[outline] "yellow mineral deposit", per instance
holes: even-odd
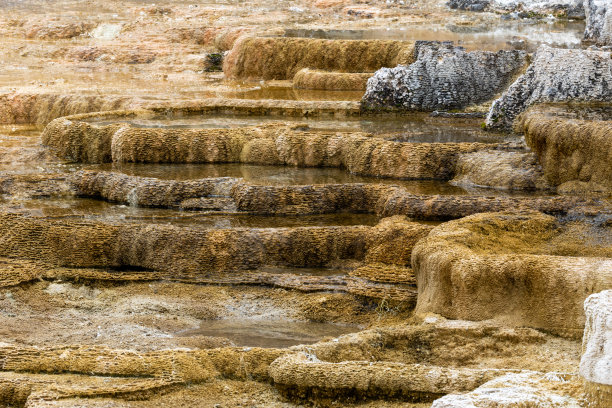
[[[609,10],[602,1],[461,0],[381,1],[331,0],[309,1],[138,1],[0,0],[0,407],[199,407],[522,408],[609,407],[611,403],[612,223],[612,79],[610,75]],[[441,103],[454,108],[429,111]]]

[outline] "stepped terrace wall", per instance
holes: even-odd
[[[612,235],[609,220],[560,221],[554,217],[532,212],[520,213],[484,213],[449,222],[437,227],[414,247],[412,261],[419,291],[417,311],[440,313],[446,317],[474,320],[496,319],[508,325],[534,327],[572,336],[581,336],[585,322],[582,304],[588,295],[610,287],[612,283]]]
[[[295,74],[303,68],[311,68],[320,70],[357,73],[362,72],[373,72],[382,67],[394,67],[399,64],[407,64],[414,61],[413,52],[414,43],[401,41],[379,40],[330,40],[322,39],[245,37],[237,41],[224,60],[223,70],[227,78],[242,79],[289,80],[294,78]]]

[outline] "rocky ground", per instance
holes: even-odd
[[[203,1],[0,1],[0,281],[0,406],[13,407],[479,407],[607,407],[611,403],[610,292],[612,285],[612,188],[610,8],[605,0],[437,0]]]

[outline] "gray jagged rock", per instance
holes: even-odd
[[[612,45],[612,2],[609,0],[584,0],[584,4],[586,19],[586,27],[584,37],[585,40],[592,41],[600,45]]]
[[[362,107],[366,109],[393,108],[404,110],[421,110],[428,111],[461,108],[471,104],[480,103],[490,99],[499,92],[526,62],[526,53],[522,51],[508,51],[504,50],[496,52],[480,51],[467,52],[461,47],[456,47],[450,42],[431,42],[419,41],[415,46],[416,61],[409,66],[401,65],[394,68],[383,68],[377,71],[373,77],[368,80],[366,92],[362,100]]]
[[[452,9],[457,9],[471,11],[482,11],[485,9],[498,12],[519,11],[523,11],[528,18],[529,13],[548,14],[553,13],[559,15],[559,14],[574,18],[584,17],[583,0],[448,0],[447,5]]]
[[[571,49],[558,49],[542,45],[535,54],[532,63],[525,73],[516,80],[491,107],[485,123],[489,129],[510,129],[515,118],[532,104],[543,102],[588,101],[599,101],[608,102],[612,101],[612,53],[604,51]]]
[[[490,1],[488,0],[449,0],[447,4],[451,9],[456,9],[474,11],[482,11],[489,5]]]

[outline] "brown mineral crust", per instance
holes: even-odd
[[[110,125],[101,127],[75,120],[57,119],[47,126],[43,134],[43,143],[54,148],[59,156],[65,159],[92,163],[101,162],[188,163],[216,163],[239,162],[254,164],[275,165],[281,164],[304,167],[344,167],[351,173],[372,176],[417,179],[450,179],[454,174],[456,160],[460,154],[490,148],[490,145],[479,143],[405,143],[388,141],[365,134],[311,132],[303,126],[291,126],[275,125],[228,129],[179,130],[175,129],[143,129]],[[102,140],[93,145],[90,140]],[[108,140],[110,134],[110,150]]]
[[[413,222],[403,216],[396,216],[382,219],[377,225],[372,234],[369,236],[365,260],[367,264],[378,263],[402,266],[410,266],[412,249],[419,240],[428,235],[433,227],[429,225]],[[402,243],[399,252],[397,246],[398,242]]]
[[[414,61],[413,50],[415,44],[411,42],[380,40],[335,40],[292,38],[243,37],[236,42],[224,61],[224,72],[228,78],[259,79],[292,79],[298,71],[304,68],[311,68],[329,71],[350,72],[373,72],[382,67],[393,67],[399,64],[407,64]]]
[[[581,182],[592,186],[592,188],[612,191],[612,137],[612,119],[604,120],[589,120],[574,118],[556,118],[554,114],[556,110],[563,109],[570,111],[576,107],[551,104],[553,105],[537,105],[531,108],[519,117],[518,128],[525,132],[525,139],[530,148],[536,153],[544,170],[544,174],[550,183],[556,186],[569,182]]]
[[[354,73],[332,72],[308,69],[304,68],[296,73],[293,79],[293,87],[299,89],[311,89],[334,90],[352,90],[365,91],[367,82],[374,72],[366,73]]]
[[[539,211],[547,214],[562,215],[570,213],[581,213],[594,214],[600,212],[609,213],[612,209],[609,202],[605,200],[589,199],[578,197],[559,196],[541,197],[484,196],[452,195],[415,195],[407,193],[404,189],[396,188],[393,192],[377,202],[376,209],[376,214],[385,217],[396,215],[403,215],[416,219],[439,220],[447,220],[460,218],[479,213],[502,211],[519,211],[530,210]]]
[[[391,264],[377,263],[369,263],[369,264],[359,267],[349,273],[350,276],[375,282],[386,283],[408,284],[413,285],[416,289],[416,280],[412,268],[408,267],[403,267]]]
[[[363,115],[359,101],[312,101],[290,100],[259,99],[210,98],[202,100],[178,103],[174,102],[150,104],[149,109],[158,114],[182,114],[186,115],[203,114],[234,114],[263,116],[270,115],[293,117],[354,117]]]
[[[571,370],[579,354],[575,347],[575,342],[544,334],[536,330],[527,328],[512,328],[496,325],[490,322],[451,321],[434,315],[428,315],[435,323],[389,325],[385,327],[378,327],[342,337],[335,341],[325,341],[309,347],[311,352],[320,360],[333,363],[345,361],[379,361],[400,362],[406,364],[416,364],[421,363],[435,366],[479,368],[485,360],[487,367],[552,371],[559,371]],[[562,349],[569,353],[563,357],[556,354],[555,349]],[[527,355],[530,361],[524,361]]]
[[[61,158],[75,162],[92,163],[102,163],[111,161],[111,143],[113,135],[123,126],[119,124],[113,124],[105,126],[97,126],[89,124],[85,122],[69,123],[71,124],[62,123],[62,119],[56,119],[47,126],[42,135],[43,144],[51,148],[54,153]]]
[[[318,267],[343,259],[364,259],[365,237],[372,227],[311,227],[268,229],[251,229],[211,230],[163,225],[114,224],[68,220],[53,220],[7,213],[1,215],[3,229],[1,256],[6,256],[43,261],[59,266],[78,267],[106,267],[110,268],[131,267],[178,273],[224,271],[243,269],[253,269],[261,265],[271,265],[305,267]]]
[[[89,112],[112,111],[120,109],[132,109],[145,104],[142,100],[129,96],[99,95],[76,95],[11,93],[0,95],[0,123],[9,124],[20,124],[29,123],[41,125],[45,125],[55,119],[66,116],[80,114]]]
[[[432,401],[444,394],[471,390],[491,379],[511,371],[509,370],[454,368],[392,362],[347,361],[335,363],[314,360],[305,353],[298,353],[279,357],[270,366],[270,374],[281,393],[295,399],[313,400],[343,397],[349,400],[370,398],[385,399],[401,399],[413,401]]]
[[[87,171],[81,171],[67,177],[76,195],[85,197],[102,198],[109,201],[131,204],[137,206],[178,208],[185,200],[213,196],[229,197],[232,187],[239,183],[241,179],[229,178],[216,178],[180,181],[128,176],[120,173]]]
[[[582,305],[588,295],[612,286],[612,243],[608,224],[593,224],[588,221],[561,222],[554,217],[535,212],[518,213],[482,213],[446,223],[433,229],[427,237],[417,243],[413,250],[412,265],[416,275],[419,292],[417,312],[435,312],[449,318],[476,320],[494,319],[510,326],[529,326],[569,336],[581,336],[585,320]]]
[[[51,24],[48,21],[46,24],[42,23],[31,23],[25,27],[26,31],[25,36],[29,39],[42,39],[46,40],[61,39],[68,39],[88,33],[91,29],[95,27],[95,23],[87,21],[85,22],[82,21],[78,23],[69,23],[63,24],[59,23]]]

